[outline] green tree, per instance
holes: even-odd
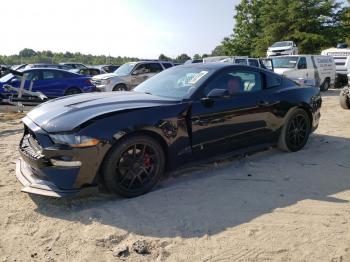
[[[242,0],[235,8],[236,12],[234,16],[235,22],[233,33],[228,39],[224,39],[220,46],[215,49],[213,53],[217,54],[259,56],[264,56],[268,46],[277,41],[292,40],[298,44],[301,53],[317,53],[322,49],[334,45],[342,39],[348,38],[350,34],[348,29],[349,25],[349,17],[348,8],[344,7],[339,1],[335,0]]]
[[[32,49],[26,48],[22,50],[19,52],[19,55],[22,57],[32,57],[36,55],[36,52]]]
[[[161,54],[158,59],[162,61],[171,61],[172,59],[171,58],[166,56],[167,55]]]
[[[193,57],[193,60],[199,60],[203,58],[199,55],[199,54],[195,54]]]
[[[190,57],[186,54],[182,54],[178,56],[175,60],[177,62],[182,63],[186,62],[186,61],[191,59],[191,57]]]

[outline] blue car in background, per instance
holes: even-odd
[[[24,88],[28,90],[30,88],[31,82],[33,82],[32,89],[33,92],[41,92],[49,98],[53,98],[68,95],[76,94],[81,93],[92,92],[96,90],[95,86],[90,82],[90,77],[77,74],[63,70],[48,68],[34,68],[30,69],[18,70],[23,72],[27,79]],[[20,87],[20,79],[16,76],[10,73],[1,78],[0,79],[0,98],[4,99],[10,97],[8,96],[12,94],[6,90],[2,87],[6,84],[10,85],[14,87]]]

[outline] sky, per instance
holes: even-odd
[[[209,53],[220,43],[223,38],[231,34],[234,24],[233,15],[235,6],[240,0],[102,0],[13,0],[9,1],[1,1],[0,5],[2,26],[1,25],[0,54],[5,55],[17,54],[24,48],[30,48],[37,51],[48,50],[56,52],[80,52],[86,54],[119,56],[127,56],[143,58],[157,58],[162,53],[173,58],[183,53],[190,55]],[[11,22],[10,26],[5,26],[5,22]]]

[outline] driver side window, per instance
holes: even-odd
[[[261,79],[261,75],[259,72],[244,70],[229,70],[218,75],[205,87],[204,92],[205,97],[214,89],[224,89],[227,96],[231,96],[258,91],[262,89]]]
[[[24,74],[25,76],[27,81],[34,81],[39,80],[39,76],[38,72],[34,71],[32,71]]]
[[[142,65],[138,65],[134,71],[133,74],[138,75],[142,74],[149,73],[149,66],[148,68],[147,64],[140,64]]]
[[[298,69],[307,69],[307,62],[305,57],[301,57],[299,60],[298,65]]]

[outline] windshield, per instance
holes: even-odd
[[[198,87],[211,75],[211,71],[207,69],[198,68],[190,67],[173,67],[162,72],[154,76],[148,80],[142,83],[133,90],[139,92],[147,93],[158,96],[165,97],[182,100],[182,99],[190,97]]]
[[[2,83],[9,81],[12,77],[13,79],[13,74],[11,73],[8,74],[0,78],[0,82],[4,82]]]
[[[136,63],[134,62],[130,62],[132,63],[126,63],[121,66],[116,70],[115,69],[114,74],[119,75],[117,76],[122,76],[129,75],[134,67]]]
[[[285,41],[283,42],[278,42],[274,43],[271,47],[281,47],[292,46],[292,42]]]
[[[295,67],[297,63],[298,57],[279,57],[277,58],[272,58],[273,63],[273,67],[276,68],[293,68]]]

